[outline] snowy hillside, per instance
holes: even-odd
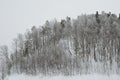
[[[61,76],[63,75],[55,76],[50,76],[44,77],[40,75],[34,76],[26,75],[23,74],[19,75],[13,75],[6,78],[5,80],[120,80],[120,76],[116,75],[106,75],[94,74],[92,75],[93,74],[88,75],[84,75],[70,76]]]
[[[54,80],[58,79],[59,80],[63,79],[67,80],[89,80],[99,80],[103,79],[108,80],[120,80],[120,77],[116,76],[120,74],[120,15],[118,18],[116,14],[110,13],[106,13],[104,12],[100,13],[96,12],[96,14],[85,15],[81,15],[76,18],[78,19],[72,19],[69,17],[67,17],[59,22],[57,20],[50,22],[52,21],[46,21],[45,25],[38,27],[34,26],[30,29],[32,30],[27,30],[25,34],[18,34],[18,36],[14,39],[12,47],[13,47],[11,53],[9,51],[7,47],[8,46],[1,46],[0,49],[0,53],[3,54],[4,58],[2,61],[3,62],[1,66],[0,72],[2,73],[1,76],[3,80],[9,75],[8,80],[39,80],[47,80],[49,79]],[[35,76],[39,74],[46,75],[55,75],[53,74],[61,75],[65,75],[63,76],[57,76],[47,77]],[[79,76],[68,77],[71,75],[81,75]],[[91,75],[94,73],[101,74],[103,75],[95,75],[97,74]],[[27,76],[27,75],[35,75],[34,77],[32,76]],[[19,75],[12,75],[14,74],[21,74]],[[21,73],[25,73],[26,75],[24,75]],[[118,74],[116,75],[111,75],[112,74]],[[12,54],[10,56],[7,54]],[[110,75],[110,76],[106,76],[106,75]]]

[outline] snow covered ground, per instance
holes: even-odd
[[[12,75],[8,77],[7,76],[5,80],[120,80],[120,76],[118,75],[105,75],[95,74],[83,75],[69,76],[61,76],[63,75],[55,76],[46,76],[46,77],[41,75],[33,76],[22,74],[19,75],[15,74],[13,75]]]

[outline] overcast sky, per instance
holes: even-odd
[[[17,33],[23,33],[29,28],[30,30],[31,26],[35,25],[38,27],[39,25],[43,25],[46,20],[51,20],[55,18],[60,20],[62,18],[66,18],[64,17],[69,16],[73,18],[74,18],[79,15],[83,13],[83,14],[85,13],[87,14],[94,13],[97,11],[103,11],[108,12],[110,11],[117,14],[117,16],[120,10],[120,0],[0,0],[0,45],[5,45],[3,44],[10,46],[12,42],[12,40],[16,37]]]

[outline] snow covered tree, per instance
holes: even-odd
[[[2,71],[2,75],[3,77],[7,75],[10,75],[11,68],[12,66],[11,61],[8,55],[9,55],[8,51],[8,47],[5,45],[4,45],[0,47],[0,52],[3,56],[4,58],[4,62],[6,62],[2,64],[3,66],[4,67],[0,66],[3,68]]]

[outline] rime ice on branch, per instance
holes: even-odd
[[[97,10],[96,14],[86,15],[81,15],[76,18],[78,19],[73,19],[73,20],[69,17],[68,16],[65,20],[61,20],[61,22],[56,21],[46,21],[46,23],[38,28],[35,26],[32,27],[30,31],[29,29],[24,35],[20,34],[18,36],[14,41],[13,48],[14,46],[13,52],[11,56],[12,65],[11,72],[23,73],[32,74],[42,73],[46,75],[47,74],[62,73],[66,75],[78,74],[97,73],[102,73],[106,74],[115,73],[119,74],[120,72],[120,17],[117,17],[115,14],[102,12],[103,13],[98,13],[98,11]]]

